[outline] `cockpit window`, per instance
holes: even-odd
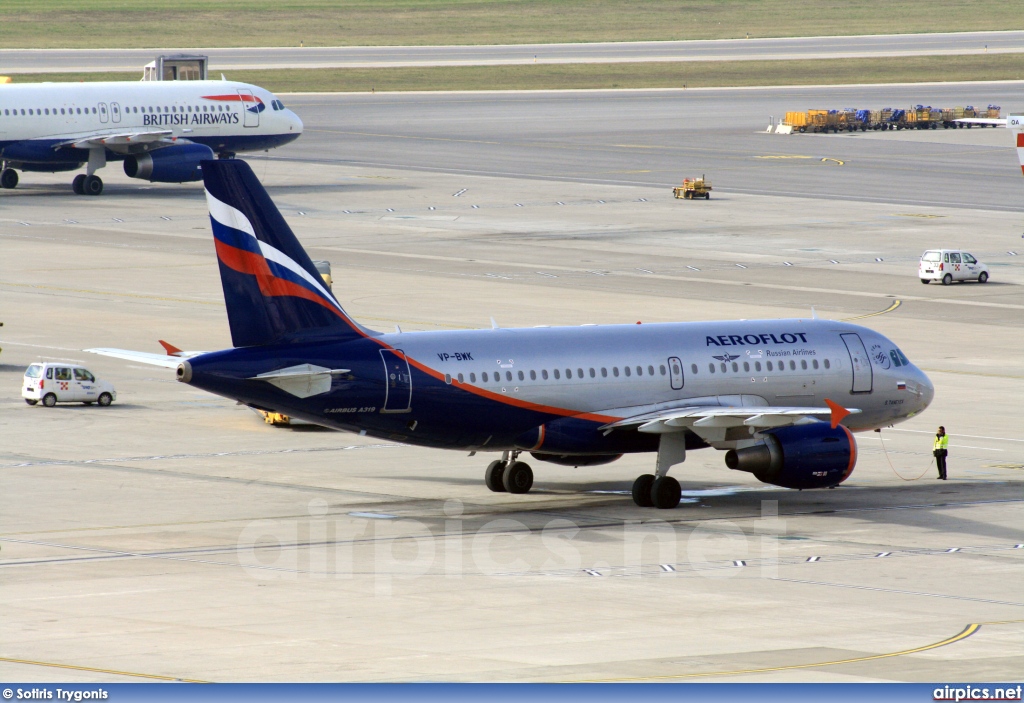
[[[910,363],[906,356],[904,355],[902,351],[897,348],[896,350],[895,350],[899,357],[899,358],[904,365],[909,365]]]
[[[940,252],[936,251],[928,251],[924,253],[922,258],[924,261],[933,262],[937,262],[941,260],[941,256]]]

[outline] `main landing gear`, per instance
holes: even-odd
[[[526,494],[533,486],[533,473],[531,467],[524,462],[517,461],[520,451],[504,452],[501,460],[492,461],[488,466],[485,472],[485,483],[492,492],[506,492],[514,494]]]
[[[100,177],[93,175],[78,174],[73,180],[72,185],[73,192],[79,195],[83,194],[97,196],[101,194],[103,190],[103,183]]]
[[[661,435],[660,440],[655,474],[645,474],[638,477],[632,487],[632,498],[637,507],[654,507],[660,509],[673,509],[678,506],[681,498],[681,487],[677,480],[667,474],[671,466],[684,462],[686,453],[686,438],[684,433],[667,433]]]
[[[4,168],[0,174],[0,186],[4,189],[12,189],[16,187],[19,181],[18,173],[12,168]]]
[[[672,509],[678,506],[681,498],[681,487],[677,480],[670,476],[663,476],[659,477],[649,474],[645,474],[638,477],[635,481],[632,488],[632,497],[635,504],[640,507],[653,507],[661,509]]]

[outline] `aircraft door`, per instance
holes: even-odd
[[[113,123],[120,123],[121,119],[121,110],[118,102],[114,102],[110,104],[111,118]]]
[[[681,390],[684,385],[684,378],[683,374],[682,363],[680,359],[676,357],[669,357],[668,362],[671,388],[674,390]]]
[[[851,392],[856,393],[871,393],[873,386],[873,372],[866,349],[859,335],[855,333],[840,334],[848,350],[851,360],[852,366],[853,380]]]
[[[259,127],[259,108],[262,104],[255,98],[250,90],[244,89],[237,90],[241,100],[241,105],[243,109],[243,126],[248,128]]]
[[[109,119],[107,104],[105,103],[99,103],[97,107],[98,107],[99,118],[101,123],[107,123]]]
[[[403,413],[411,411],[411,399],[412,387],[411,374],[407,358],[402,350],[381,349],[380,353],[385,366],[385,398],[381,413]]]

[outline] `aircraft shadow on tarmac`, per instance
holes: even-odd
[[[938,482],[930,472],[918,484],[898,487],[879,485],[842,487],[836,490],[788,491],[744,485],[726,486],[680,481],[684,497],[691,491],[699,493],[713,489],[722,489],[722,494],[700,496],[699,503],[683,504],[674,510],[636,509],[644,517],[674,522],[731,518],[760,516],[763,500],[778,500],[779,519],[835,514],[839,520],[844,515],[865,522],[939,532],[949,535],[949,547],[969,545],[970,538],[985,538],[1001,542],[1020,541],[1020,529],[940,512],[949,508],[970,509],[972,503],[1002,502],[1011,497],[1007,490],[1009,483],[997,481],[973,482]],[[592,508],[606,508],[618,503],[633,509],[632,499],[626,494],[631,488],[631,481],[604,481],[589,483],[542,482],[534,485],[538,493],[549,492],[569,497],[575,494],[605,491],[618,493],[599,503],[590,502],[573,507],[574,512],[581,514]],[[448,484],[471,485],[480,483],[475,477],[458,478],[416,475],[392,476],[394,480],[425,481]],[[552,513],[552,505],[523,503],[517,513]],[[973,509],[982,510],[983,506],[975,505]],[[714,510],[700,510],[707,506]]]

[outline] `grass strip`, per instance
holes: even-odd
[[[1024,14],[1017,0],[822,0],[800,3],[787,0],[709,0],[699,3],[670,0],[627,2],[620,0],[148,0],[144,3],[115,0],[3,0],[0,4],[0,48],[106,48],[272,46],[432,45],[708,39],[760,37],[848,35],[1024,29]]]
[[[792,85],[825,85],[1008,80],[1024,80],[1024,54],[985,55],[821,60],[583,64],[538,64],[499,66],[382,68],[378,69],[303,69],[231,71],[228,78],[258,85],[274,92],[352,92],[395,91],[677,88]],[[138,80],[140,73],[48,74],[24,74],[11,76],[15,83],[55,81]]]

